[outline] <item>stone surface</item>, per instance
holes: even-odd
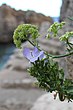
[[[12,36],[13,36],[14,29],[20,24],[27,23],[36,24],[34,25],[40,26],[42,22],[47,21],[51,23],[53,23],[53,21],[51,17],[48,17],[42,14],[34,12],[35,11],[23,11],[21,10],[17,11],[9,6],[6,5],[6,4],[2,4],[4,5],[0,6],[0,42],[5,42],[3,43],[8,42],[12,42],[13,38]]]
[[[38,99],[35,103],[33,107],[32,106],[31,110],[73,110],[73,102],[69,102],[69,104],[67,100],[63,102],[59,101],[58,97],[54,100],[53,94],[51,93],[52,94],[48,93],[43,95],[39,98]]]
[[[62,34],[63,34],[68,31],[73,31],[73,21],[68,19],[68,17],[72,17],[73,19],[73,0],[62,0],[62,5],[61,9],[60,16],[61,21],[65,21],[66,22],[65,26],[64,26],[62,31],[59,32]],[[73,57],[71,56],[72,57],[67,57],[66,60],[68,71],[68,77],[73,79]],[[69,39],[71,40],[71,43],[73,43],[73,38]]]
[[[67,17],[73,17],[73,0],[62,0],[62,4],[60,12],[60,21],[63,21],[67,19],[68,21]],[[72,24],[68,24],[71,26],[72,26],[73,22]]]
[[[25,12],[25,22],[27,23],[36,24],[34,25],[40,26],[41,24],[42,23],[46,21],[52,23],[53,23],[53,21],[51,17],[43,15],[44,14],[38,13],[37,13],[33,11],[28,10],[28,11]]]
[[[73,29],[73,21],[69,20],[68,17],[73,17],[73,0],[62,0],[62,4],[60,14],[60,19],[61,21],[65,21],[66,23],[65,27],[63,29],[64,33],[67,31],[72,31]]]
[[[70,1],[72,0],[62,0],[62,4],[60,12],[60,21],[63,21],[67,16],[68,18],[67,14],[71,4]]]
[[[67,56],[66,60],[68,72],[68,76],[67,77],[71,79],[73,79],[73,55],[68,57]]]
[[[35,89],[33,88],[29,89],[28,87],[28,89],[24,88],[25,89],[21,88],[23,89],[19,88],[13,88],[9,89],[3,88],[5,89],[1,88],[0,89],[0,110],[30,110],[30,109],[33,105],[33,104],[37,99],[38,98],[43,94],[45,93],[45,92],[39,89]]]

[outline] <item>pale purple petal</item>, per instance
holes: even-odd
[[[38,58],[41,60],[43,57],[44,59],[44,52],[42,51],[40,51],[39,54],[31,59],[31,62],[34,62],[39,59]]]
[[[40,60],[44,58],[44,51],[41,51],[39,54],[39,58]]]
[[[31,53],[29,48],[24,48],[23,53],[23,54],[26,58],[30,60],[31,56]]]
[[[39,51],[35,46],[32,52],[31,51],[29,48],[25,48],[23,51],[23,55],[29,60],[31,61],[29,62],[34,62],[39,59],[38,58],[41,60],[43,57],[44,59],[44,51]]]
[[[35,57],[38,53],[39,52],[37,48],[35,46],[33,52],[32,50],[32,55]]]
[[[34,57],[30,59],[30,62],[34,62],[38,60],[38,57]]]

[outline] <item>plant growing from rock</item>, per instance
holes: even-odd
[[[31,75],[37,78],[39,87],[40,87],[46,90],[47,91],[53,93],[51,92],[55,91],[55,95],[54,97],[55,99],[58,93],[60,101],[65,101],[63,100],[68,99],[68,101],[72,101],[73,99],[73,80],[71,79],[66,78],[64,73],[63,69],[59,67],[58,62],[54,61],[54,59],[65,57],[73,55],[73,43],[71,43],[69,39],[72,37],[73,39],[73,31],[69,32],[67,32],[63,35],[59,37],[59,40],[65,42],[66,46],[66,54],[58,55],[53,55],[48,53],[48,52],[41,50],[41,48],[38,43],[37,40],[37,39],[40,35],[38,29],[35,25],[27,24],[22,24],[20,25],[15,29],[13,37],[14,41],[15,44],[17,48],[20,48],[24,50],[23,51],[23,55],[31,62],[31,66],[28,69],[28,70],[30,74]],[[58,32],[65,24],[64,22],[58,23],[54,22],[56,23],[52,24],[48,30],[48,35],[47,33],[46,37],[49,41],[49,38],[53,36],[54,37],[58,36]],[[25,48],[24,49],[22,47],[22,42],[24,41],[26,40],[34,47],[32,51],[28,48],[27,47]]]

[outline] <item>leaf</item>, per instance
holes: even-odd
[[[73,21],[73,17],[68,17],[68,19]]]
[[[73,86],[69,86],[67,89],[67,93],[68,93],[71,94],[69,93],[73,94]]]

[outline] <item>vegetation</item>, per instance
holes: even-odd
[[[30,74],[31,75],[37,78],[39,87],[43,88],[44,89],[49,92],[51,92],[55,91],[55,97],[54,97],[55,99],[58,93],[60,101],[65,101],[63,100],[68,99],[68,101],[72,101],[73,99],[73,80],[65,78],[65,75],[63,69],[60,68],[57,61],[56,63],[54,60],[56,58],[58,58],[65,57],[73,55],[73,43],[70,42],[70,38],[72,37],[73,39],[73,31],[69,32],[67,32],[63,35],[59,37],[59,39],[62,43],[62,41],[65,42],[66,46],[66,54],[58,55],[52,55],[48,53],[45,51],[41,50],[39,45],[37,41],[37,39],[40,35],[38,29],[35,25],[27,24],[22,24],[18,26],[14,32],[13,38],[14,40],[14,44],[15,42],[16,47],[21,48],[23,47],[21,45],[24,40],[27,40],[34,47],[32,51],[28,48],[27,47],[23,49],[23,54],[31,63],[31,68],[30,66],[28,70]],[[64,22],[58,23],[54,22],[56,23],[52,24],[48,30],[48,35],[47,33],[46,37],[49,41],[49,38],[53,36],[54,37],[58,36],[59,33],[58,33],[61,28],[62,30],[62,28],[65,24]],[[29,38],[30,36],[30,40]]]

